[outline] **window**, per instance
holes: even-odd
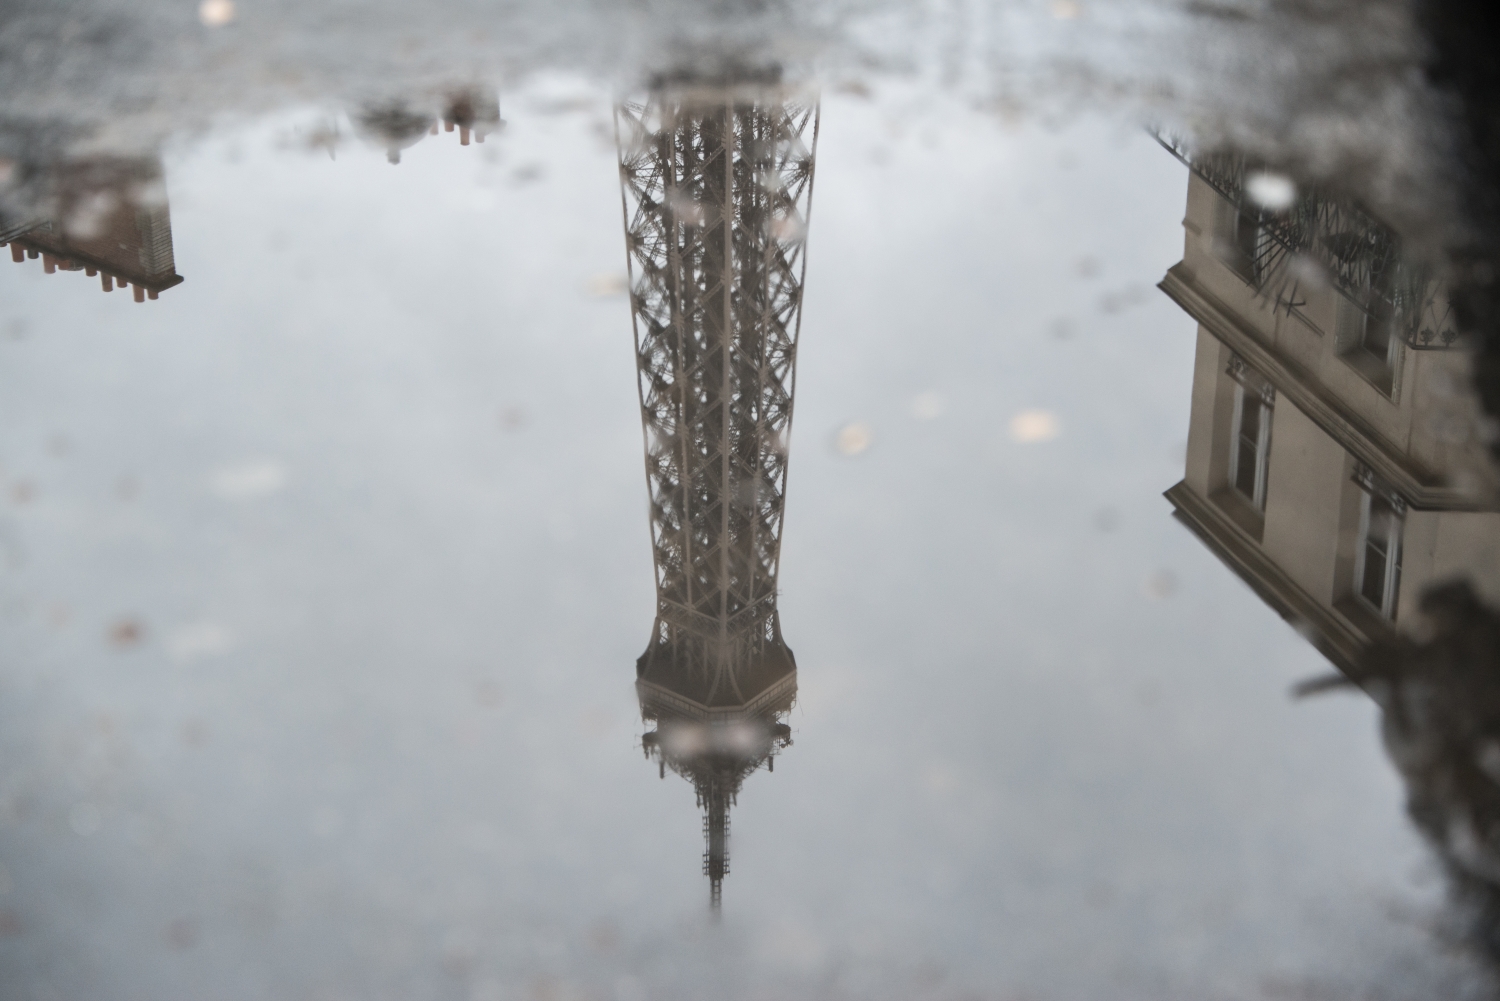
[[[1388,264],[1372,268],[1366,278],[1363,290],[1354,295],[1340,299],[1335,351],[1380,391],[1394,400],[1397,395],[1399,374],[1402,358],[1403,327],[1411,325],[1415,317],[1397,305],[1404,297],[1399,292],[1402,271],[1399,266]],[[1341,257],[1356,255],[1360,243],[1349,234],[1338,234],[1336,239],[1331,238],[1330,245],[1340,249]]]
[[[1386,297],[1371,294],[1363,307],[1346,300],[1341,302],[1336,349],[1348,363],[1359,371],[1386,395],[1394,395],[1394,377],[1400,361],[1401,340],[1396,334],[1396,311]]]
[[[1356,348],[1387,367],[1394,367],[1398,341],[1394,334],[1394,311],[1390,303],[1383,297],[1372,297],[1369,307],[1359,312],[1361,320]]]
[[[1242,358],[1236,354],[1231,356],[1228,373],[1235,380],[1234,403],[1228,463],[1228,486],[1250,503],[1257,512],[1264,513],[1271,441],[1271,421],[1275,395],[1274,388],[1245,364]]]
[[[1259,261],[1264,232],[1260,210],[1251,203],[1236,204],[1226,201],[1221,203],[1216,236],[1216,242],[1220,255],[1228,266],[1253,286],[1259,283]]]
[[[1361,465],[1356,468],[1355,478],[1362,490],[1360,518],[1353,583],[1355,595],[1386,620],[1395,620],[1400,580],[1402,531],[1406,506],[1402,498],[1382,485],[1369,470]]]
[[[1234,256],[1237,271],[1250,282],[1255,283],[1258,277],[1259,246],[1262,234],[1262,229],[1259,211],[1253,207],[1241,204],[1234,215],[1234,232],[1232,236]]]

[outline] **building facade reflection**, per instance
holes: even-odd
[[[1361,210],[1228,155],[1194,157],[1175,149],[1191,166],[1184,256],[1159,286],[1199,323],[1185,478],[1166,493],[1180,519],[1280,614],[1299,625],[1334,665],[1353,673],[1369,646],[1415,626],[1422,590],[1436,582],[1462,576],[1492,603],[1500,604],[1500,493],[1487,457],[1479,404],[1467,390],[1470,356],[1456,337],[1443,284],[1405,258],[1396,235]]]
[[[642,737],[646,755],[692,782],[704,817],[704,869],[715,910],[728,869],[729,813],[744,780],[792,742],[785,718],[796,696],[796,662],[782,635],[777,608],[777,585],[805,261],[804,251],[813,183],[818,116],[817,101],[773,81],[663,83],[644,102],[617,106],[616,118],[657,595],[652,637],[637,663],[637,688],[643,720],[656,726]]]
[[[1338,667],[1338,673],[1303,683],[1300,694],[1356,685],[1380,706],[1384,744],[1406,787],[1408,813],[1446,870],[1464,934],[1488,956],[1500,960],[1500,613],[1500,500],[1478,400],[1468,389],[1472,357],[1454,331],[1443,284],[1404,258],[1398,237],[1356,206],[1294,188],[1288,178],[1257,171],[1238,156],[1197,157],[1173,148],[1191,166],[1184,257],[1160,284],[1199,324],[1185,477],[1166,493],[1180,521]]]
[[[394,165],[400,163],[402,151],[415,145],[430,135],[438,135],[440,122],[444,132],[458,131],[461,146],[469,146],[471,138],[482,145],[488,135],[501,131],[507,123],[501,118],[498,93],[482,87],[461,87],[448,91],[435,102],[427,103],[402,99],[372,103],[351,114],[350,118],[356,133],[367,141],[385,150],[388,162]]]
[[[104,291],[132,289],[135,301],[156,300],[161,292],[184,281],[175,271],[169,208],[161,163],[156,157],[91,157],[12,167],[28,176],[11,179],[14,186],[29,189],[28,208],[0,215],[0,245],[9,245],[13,263],[40,259],[46,272],[79,271],[99,278]]]

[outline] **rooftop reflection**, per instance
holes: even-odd
[[[430,135],[438,135],[440,122],[444,132],[452,133],[457,129],[461,145],[468,146],[471,138],[482,145],[488,135],[501,131],[506,123],[501,117],[498,95],[482,87],[461,87],[446,93],[436,102],[438,110],[429,110],[420,103],[401,99],[368,104],[350,117],[358,135],[385,150],[388,162],[394,165],[400,163],[401,153]]]
[[[161,292],[185,280],[175,273],[170,216],[161,163],[156,157],[92,156],[10,166],[8,172],[23,176],[3,179],[32,193],[31,211],[0,213],[0,245],[9,244],[13,263],[40,258],[47,273],[84,270],[89,277],[99,276],[104,292],[134,288],[134,301],[156,300]]]

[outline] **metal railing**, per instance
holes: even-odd
[[[1246,193],[1246,180],[1254,171],[1248,158],[1236,153],[1195,154],[1180,139],[1156,132],[1157,141],[1232,205],[1242,218],[1256,225],[1254,248],[1240,275],[1280,307],[1295,308],[1300,287],[1318,273],[1355,307],[1371,317],[1393,324],[1393,332],[1407,345],[1420,351],[1453,347],[1458,338],[1446,292],[1428,267],[1407,257],[1398,234],[1356,204],[1327,196],[1312,187],[1299,187],[1292,205],[1278,210],[1259,205]]]

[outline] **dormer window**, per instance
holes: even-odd
[[[1363,307],[1347,300],[1341,300],[1335,348],[1339,354],[1385,395],[1395,397],[1395,379],[1400,363],[1401,338],[1397,334],[1398,312],[1386,297],[1371,291]]]
[[[1262,243],[1270,238],[1264,228],[1261,209],[1246,199],[1236,203],[1226,200],[1220,203],[1214,242],[1217,253],[1229,268],[1252,286],[1258,286],[1261,278],[1260,261],[1264,248]]]

